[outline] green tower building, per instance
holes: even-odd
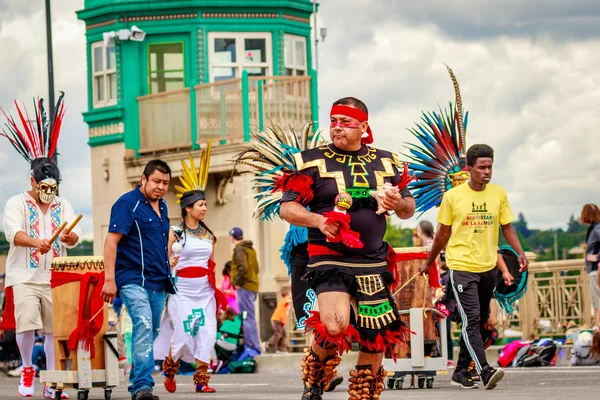
[[[216,262],[222,266],[232,255],[227,233],[233,226],[241,226],[247,238],[254,241],[261,261],[261,292],[275,291],[279,283],[287,282],[287,273],[277,254],[287,228],[283,222],[265,224],[252,219],[254,204],[248,176],[235,176],[233,184],[229,183],[233,165],[230,161],[248,139],[252,129],[260,129],[271,121],[279,126],[300,128],[307,122],[316,122],[318,113],[316,72],[312,69],[311,34],[310,20],[314,4],[308,0],[84,0],[85,8],[77,12],[78,19],[85,21],[88,74],[88,111],[84,113],[84,121],[88,124],[92,174],[95,253],[101,255],[111,207],[115,200],[139,181],[144,166],[150,159],[161,158],[171,165],[175,184],[180,176],[180,161],[191,153],[197,161],[204,145],[212,138],[213,145],[207,194],[209,207],[206,222],[219,238],[215,250]],[[170,216],[174,225],[181,217],[172,189],[166,198],[170,205]]]

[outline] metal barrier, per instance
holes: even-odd
[[[578,325],[591,324],[593,315],[591,303],[589,283],[584,260],[580,259],[542,262],[531,262],[529,269],[530,273],[528,287],[525,296],[514,305],[515,313],[502,319],[500,324],[501,332],[511,329],[522,332],[523,340],[541,336],[561,336],[565,334],[567,324],[572,321]]]

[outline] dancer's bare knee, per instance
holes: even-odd
[[[325,326],[328,334],[333,336],[337,336],[345,331],[348,325],[348,323],[342,314],[336,311],[333,311],[326,316],[322,322]]]

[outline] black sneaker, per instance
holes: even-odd
[[[153,395],[152,391],[149,389],[142,389],[136,393],[132,396],[131,397],[132,400],[159,400],[159,396]]]
[[[504,370],[501,368],[496,369],[491,367],[488,367],[482,371],[481,375],[481,379],[485,389],[490,390],[496,387],[498,382],[504,377]]]
[[[309,389],[305,387],[304,390],[303,396],[302,396],[301,400],[322,400],[323,390],[320,388],[314,387]]]
[[[475,384],[471,378],[471,377],[467,370],[464,369],[459,371],[457,369],[454,373],[451,380],[451,384],[465,389],[475,389],[479,386]]]

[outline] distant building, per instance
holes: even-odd
[[[261,291],[275,291],[279,282],[287,281],[287,274],[278,252],[287,228],[284,222],[262,223],[251,218],[254,206],[248,175],[237,176],[229,183],[233,165],[230,160],[241,151],[243,142],[248,141],[251,129],[273,122],[283,127],[293,126],[299,129],[306,123],[317,119],[318,112],[316,72],[312,68],[310,17],[313,3],[307,0],[194,0],[180,1],[158,0],[86,0],[84,9],[77,12],[78,18],[85,22],[88,69],[88,111],[82,115],[89,128],[89,144],[91,148],[92,198],[94,225],[94,254],[102,254],[111,207],[115,200],[138,182],[144,165],[151,159],[160,158],[168,162],[174,171],[172,186],[178,183],[180,160],[188,157],[189,151],[198,161],[207,140],[214,139],[207,196],[210,207],[206,221],[218,238],[215,250],[215,258],[220,267],[231,257],[231,246],[227,233],[234,225],[243,228],[246,238],[254,241],[261,263]],[[173,224],[179,223],[181,218],[172,187],[166,198],[170,205],[170,217]]]

